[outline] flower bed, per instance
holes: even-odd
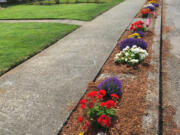
[[[148,80],[148,75],[150,71],[153,67],[150,65],[150,61],[152,53],[151,48],[152,50],[153,29],[147,30],[144,25],[140,27],[139,24],[144,24],[141,22],[137,23],[137,28],[133,25],[134,28],[129,31],[125,31],[111,55],[104,65],[99,76],[95,82],[91,82],[88,87],[87,93],[80,102],[76,109],[71,116],[67,123],[64,127],[61,132],[62,135],[75,135],[80,134],[95,135],[101,132],[112,135],[120,134],[125,135],[138,134],[143,134],[142,123],[142,117],[145,113],[146,105],[145,97],[147,92]],[[140,36],[140,35],[137,31],[138,28],[138,32],[145,32],[144,36]],[[127,74],[125,78],[121,77],[123,74]],[[110,77],[101,77],[106,74]],[[110,78],[114,76],[119,78]],[[130,60],[135,61],[137,62],[130,62]],[[152,23],[155,23],[153,19]],[[123,60],[120,59],[123,58]],[[127,59],[127,61],[124,60]]]

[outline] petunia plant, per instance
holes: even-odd
[[[116,56],[114,58],[115,63],[118,64],[126,64],[130,66],[134,66],[137,65],[145,59],[148,55],[147,51],[141,48],[136,46],[137,45],[133,45],[131,48],[128,46],[121,51],[120,53],[116,54]]]

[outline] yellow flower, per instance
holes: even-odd
[[[134,33],[130,35],[129,34],[128,38],[141,38],[139,34],[140,33]]]
[[[84,132],[80,132],[79,135],[84,135]]]
[[[147,3],[157,3],[157,1],[153,0],[152,0]]]

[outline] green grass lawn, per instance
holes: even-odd
[[[111,0],[108,2],[99,4],[93,3],[89,3],[73,4],[69,4],[49,5],[32,5],[26,4],[10,6],[4,9],[1,9],[0,12],[0,19],[69,19],[86,20],[90,20],[94,18],[108,9],[114,6],[122,1],[123,0]]]
[[[59,39],[63,37],[67,34],[79,27],[80,26],[55,23],[0,23],[0,74],[1,74],[13,67],[42,50],[43,49],[47,47]]]

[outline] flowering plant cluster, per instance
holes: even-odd
[[[141,37],[139,33],[134,33],[130,35],[129,34],[128,38],[136,38],[140,39]]]
[[[147,49],[147,45],[148,46],[146,42],[144,40],[135,38],[128,38],[126,39],[121,42],[119,48],[120,46],[120,50],[122,50],[128,46],[131,48],[133,45],[137,45],[135,46],[139,47],[143,49]]]
[[[105,90],[107,94],[106,93],[106,97],[110,97],[110,95],[115,93],[116,94],[118,95],[121,94],[121,90],[122,84],[120,80],[114,77],[112,79],[111,77],[103,81],[97,86],[99,90],[101,89]]]
[[[143,8],[141,11],[142,16],[143,18],[147,18],[150,13],[150,9],[148,8]]]
[[[157,0],[149,0],[148,3],[157,3]]]
[[[114,108],[116,107],[116,103],[119,99],[119,97],[117,93],[119,93],[121,86],[121,81],[117,79],[113,78],[109,78],[101,83],[100,83],[99,87],[106,88],[105,90],[101,89],[97,91],[92,91],[86,94],[85,98],[80,101],[80,106],[82,110],[83,114],[83,115],[78,117],[78,122],[82,123],[83,125],[83,130],[87,129],[88,127],[92,125],[93,126],[96,128],[100,128],[105,129],[110,127],[114,119],[115,113],[115,112]],[[118,87],[116,88],[115,86],[111,87],[111,84],[107,84],[112,82]],[[108,98],[106,97],[108,94]],[[112,89],[115,88],[115,90]]]
[[[156,7],[159,7],[159,5],[157,1],[158,0],[148,0],[148,4],[151,4]]]
[[[148,55],[147,51],[141,48],[136,46],[137,45],[133,45],[131,48],[128,46],[121,51],[120,53],[116,54],[115,58],[114,59],[115,63],[118,64],[128,64],[130,66],[134,66],[138,64],[144,60]]]
[[[147,3],[149,4],[144,5],[144,8],[149,8],[151,10],[149,11],[154,11],[156,9],[154,5],[151,3]]]
[[[137,21],[131,24],[130,30],[133,30],[135,32],[141,31],[146,32],[147,30],[148,29],[144,26],[144,22],[140,20],[141,21]]]

